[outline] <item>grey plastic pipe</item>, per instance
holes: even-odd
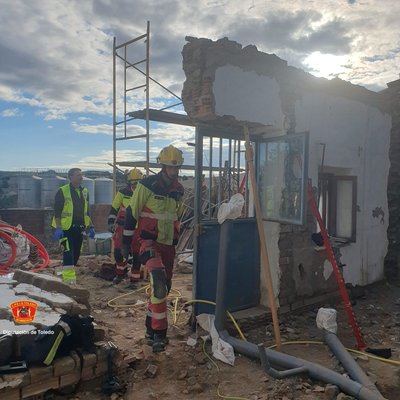
[[[301,374],[308,373],[307,367],[303,366],[298,368],[294,368],[282,371],[277,370],[272,367],[269,362],[263,347],[262,345],[258,345],[258,349],[260,361],[263,368],[266,373],[276,379],[282,379]]]
[[[369,388],[364,385],[320,365],[295,357],[266,348],[264,349],[268,362],[273,366],[291,370],[300,368],[301,370],[306,369],[310,377],[324,382],[333,384],[337,386],[344,392],[355,397],[360,400],[386,400],[378,391]],[[225,294],[226,285],[229,248],[229,243],[234,222],[230,220],[226,220],[221,226],[220,235],[219,254],[216,295],[215,322],[215,326],[221,338],[233,346],[236,351],[249,357],[255,359],[260,359],[259,349],[256,344],[237,339],[229,335],[225,328],[226,311]]]
[[[353,358],[348,352],[338,338],[337,335],[328,331],[324,330],[324,339],[326,343],[331,351],[340,362],[346,371],[350,376],[354,380],[373,391],[378,391],[375,385],[370,380],[366,374]]]

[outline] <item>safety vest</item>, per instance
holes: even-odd
[[[132,192],[128,193],[129,192],[125,189],[122,190],[117,192],[117,193],[112,203],[112,208],[116,211],[118,212],[121,207],[126,208],[127,208],[130,203],[131,198],[132,196]]]
[[[181,201],[183,194],[183,187],[177,182],[168,188],[164,188],[160,185],[161,177],[159,173],[157,175],[146,178],[139,183],[130,201],[130,205],[134,219],[139,222],[137,228],[142,239],[153,239],[162,244],[173,245],[177,244],[179,234],[180,226],[178,215],[181,213]]]
[[[64,200],[64,206],[61,215],[61,229],[66,230],[70,229],[72,225],[73,215],[73,202],[72,200],[70,184],[67,184],[60,187],[63,194]],[[90,218],[88,214],[88,192],[87,188],[83,188],[82,193],[84,200],[84,222],[86,228],[90,227],[92,223]],[[54,216],[52,222],[52,227],[56,228],[56,222]]]

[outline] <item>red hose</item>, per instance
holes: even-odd
[[[14,241],[11,236],[10,236],[4,232],[0,231],[0,238],[1,238],[10,246],[11,250],[11,255],[5,264],[0,264],[0,274],[7,273],[8,270],[10,266],[14,263],[16,256],[16,245]]]
[[[23,235],[32,243],[37,247],[39,254],[42,259],[42,263],[40,264],[35,268],[30,271],[35,272],[42,270],[48,266],[50,261],[49,256],[43,244],[35,237],[29,233],[10,225],[0,223],[0,230],[3,228],[9,229],[15,232]],[[11,239],[15,247],[16,247],[15,242]],[[10,268],[8,266],[6,269]],[[15,259],[16,258],[14,258],[13,263]]]

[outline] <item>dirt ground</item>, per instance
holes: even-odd
[[[92,314],[97,324],[105,329],[107,336],[113,340],[120,350],[125,368],[118,378],[127,386],[125,392],[109,396],[102,395],[99,388],[81,389],[66,398],[86,400],[102,399],[123,400],[166,399],[183,400],[192,399],[207,400],[220,398],[250,400],[290,400],[333,399],[325,389],[326,385],[303,377],[292,378],[279,381],[267,376],[256,361],[237,354],[234,367],[206,357],[211,354],[210,342],[203,348],[201,337],[193,347],[187,344],[187,338],[196,336],[187,323],[190,310],[181,313],[176,326],[170,326],[169,333],[170,342],[165,353],[154,355],[144,341],[144,326],[146,294],[143,290],[129,295],[117,301],[121,304],[136,305],[131,307],[112,308],[106,304],[115,297],[132,291],[125,281],[116,286],[95,276],[101,264],[110,260],[102,256],[95,258],[82,256],[78,273],[78,282],[91,291]],[[367,343],[371,347],[391,347],[393,355],[391,359],[400,360],[400,288],[383,283],[368,289],[356,300],[355,310]],[[386,398],[392,400],[400,399],[400,367],[359,356],[357,360],[363,369],[367,372]],[[285,341],[306,340],[322,340],[315,323],[317,308],[310,310],[280,317],[282,337]],[[321,364],[344,374],[340,366],[323,345],[284,345],[284,352]],[[177,268],[173,282],[173,289],[179,290],[181,297],[178,308],[186,301],[191,299],[192,281],[190,270]],[[244,332],[248,340],[268,346],[273,344],[272,324],[265,324],[255,329]],[[339,337],[346,346],[354,348],[355,343],[341,307],[337,305],[339,317]],[[173,309],[175,302],[171,299],[169,308]],[[173,315],[169,314],[169,322],[173,321]],[[139,287],[146,286],[144,281]]]

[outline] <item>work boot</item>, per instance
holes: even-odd
[[[166,337],[164,332],[160,333],[155,332],[154,335],[152,347],[153,351],[153,353],[157,353],[165,351],[165,347],[166,347],[168,341]]]
[[[147,330],[145,334],[146,344],[150,346],[152,346],[154,342],[154,332],[152,331]],[[164,337],[164,340],[166,345],[169,344],[169,339],[168,337]]]
[[[113,284],[116,285],[122,282],[123,278],[123,276],[121,275],[116,275],[113,280]]]
[[[146,342],[147,340],[147,345],[152,346],[154,341],[154,332],[152,331],[146,330],[145,336]]]

